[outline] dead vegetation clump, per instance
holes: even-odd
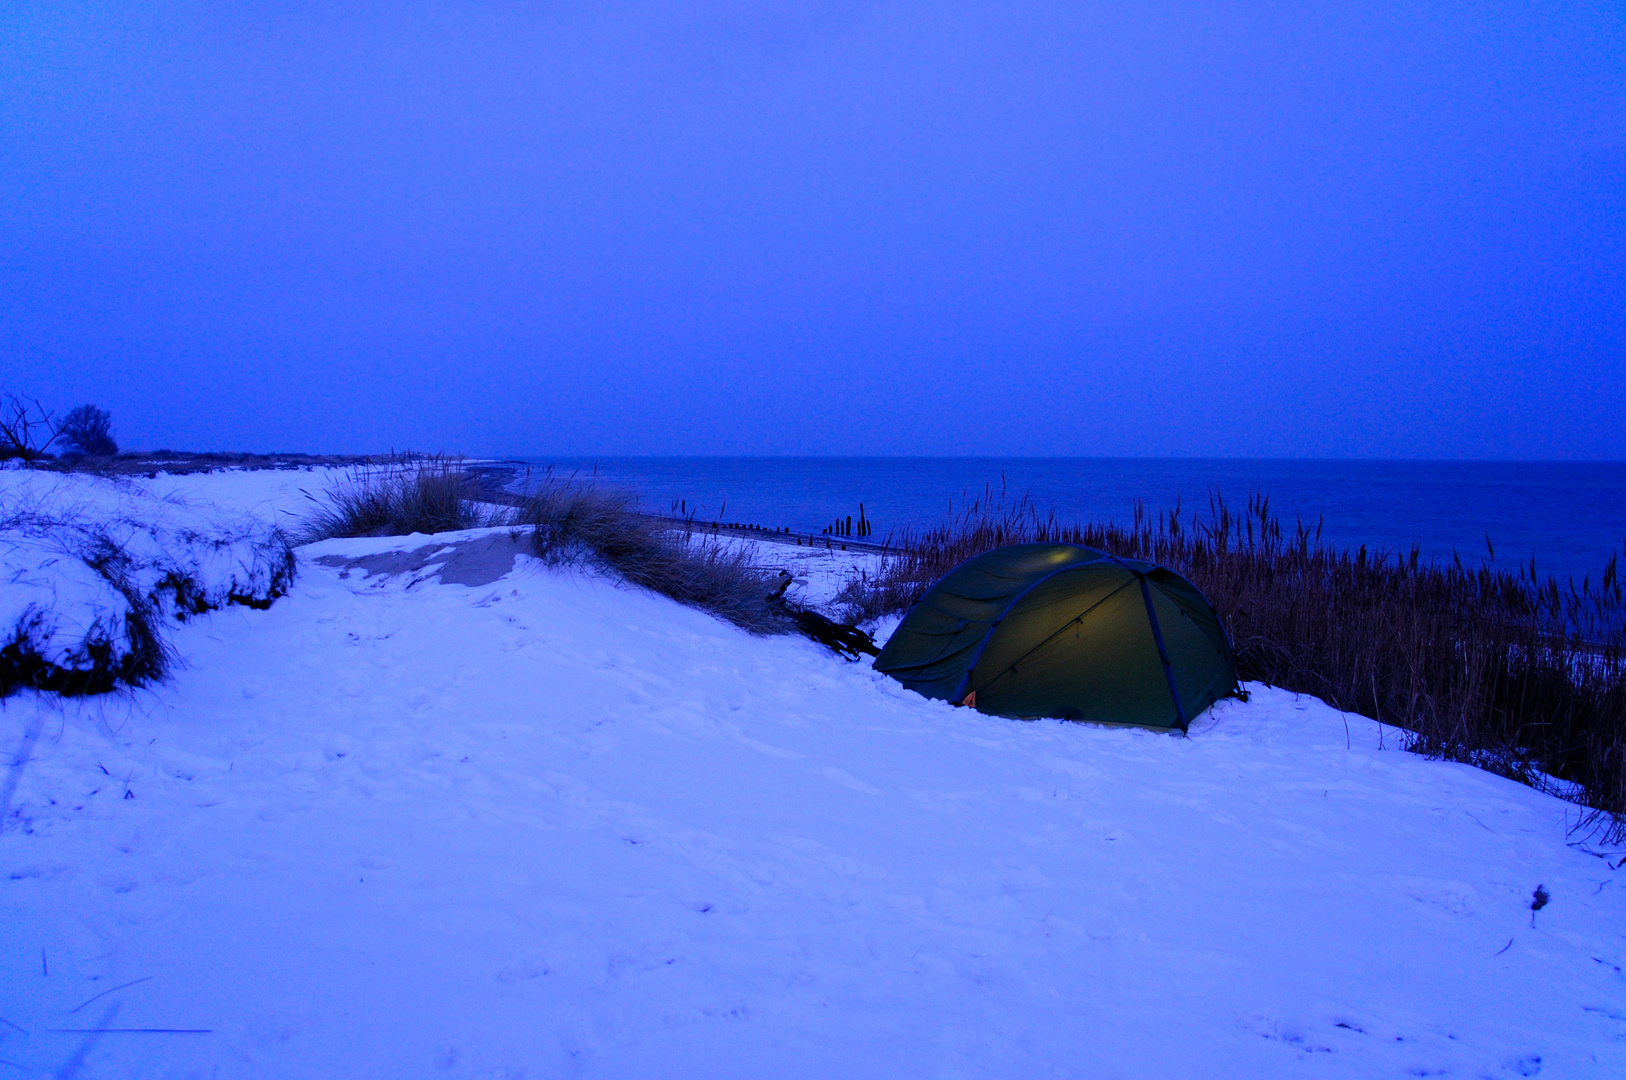
[[[688,528],[680,529],[637,512],[631,494],[546,475],[512,515],[513,522],[532,529],[537,556],[554,563],[584,562],[603,566],[634,585],[706,611],[754,633],[778,633],[790,628],[785,613],[769,601],[779,583],[777,577],[751,565],[748,550],[725,545]]]
[[[938,579],[968,558],[1010,543],[1070,542],[1165,566],[1189,578],[1212,601],[1231,637],[1241,677],[1314,695],[1343,710],[1360,713],[1408,730],[1408,748],[1423,754],[1471,763],[1575,800],[1598,814],[1593,820],[1619,840],[1626,835],[1626,600],[1613,557],[1600,581],[1561,586],[1528,564],[1509,571],[1425,562],[1416,548],[1404,554],[1331,548],[1321,542],[1319,525],[1286,528],[1261,494],[1239,516],[1216,493],[1206,515],[1182,516],[1178,507],[1154,517],[1137,507],[1133,524],[1065,524],[1038,512],[1027,499],[1011,502],[990,490],[949,524],[895,535],[881,571],[853,581],[841,598],[851,619],[906,612]]]
[[[404,535],[462,530],[503,523],[504,509],[482,502],[476,480],[456,460],[443,457],[415,458],[404,456],[388,464],[360,466],[349,471],[344,479],[327,490],[323,500],[311,495],[318,508],[308,517],[303,538],[310,541],[339,537]]]

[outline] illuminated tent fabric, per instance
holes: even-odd
[[[940,580],[903,620],[875,661],[873,666],[927,697],[974,705],[979,711],[1018,718],[1048,717],[1186,731],[1192,718],[1239,686],[1230,643],[1213,608],[1192,584],[1168,569],[1071,544],[1025,544],[996,549],[967,561]]]

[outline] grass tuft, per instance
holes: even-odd
[[[631,494],[546,475],[530,496],[513,514],[514,523],[532,528],[537,555],[554,563],[585,562],[600,564],[634,585],[709,612],[747,630],[759,634],[786,632],[790,622],[768,600],[778,583],[775,577],[752,565],[747,551],[637,513]]]
[[[312,541],[336,537],[385,536],[454,531],[502,523],[503,511],[480,501],[476,479],[464,471],[460,462],[441,456],[419,459],[404,456],[386,465],[363,465],[350,470],[344,479],[329,489],[308,521],[302,539]]]

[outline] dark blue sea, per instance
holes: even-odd
[[[663,513],[681,506],[700,518],[817,532],[836,518],[859,514],[860,502],[878,540],[898,526],[926,527],[946,520],[989,488],[1011,500],[1027,494],[1042,512],[1054,511],[1061,520],[1129,522],[1137,500],[1154,512],[1180,505],[1183,517],[1206,512],[1213,491],[1241,511],[1252,492],[1266,493],[1289,527],[1295,518],[1321,523],[1324,543],[1404,553],[1417,543],[1426,559],[1486,562],[1493,545],[1496,565],[1510,569],[1535,557],[1539,574],[1596,580],[1606,560],[1626,545],[1626,463],[988,458],[579,458],[537,459],[534,464],[564,475],[579,474],[636,491],[646,509]]]

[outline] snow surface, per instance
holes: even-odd
[[[1260,686],[1250,703],[1222,702],[1184,737],[1056,722],[1012,722],[926,700],[803,639],[754,637],[700,613],[586,572],[548,569],[516,549],[504,576],[477,586],[441,580],[455,541],[490,541],[488,529],[468,535],[329,541],[306,548],[294,592],[264,612],[232,607],[181,626],[172,638],[185,663],[167,686],[77,701],[24,692],[0,714],[0,1075],[99,1077],[879,1077],[1626,1076],[1626,884],[1606,861],[1564,843],[1574,807],[1490,774],[1397,751],[1395,730]],[[298,505],[260,490],[232,504],[277,513]],[[429,547],[442,561],[380,557]],[[1538,884],[1552,897],[1539,913],[1528,906]]]

